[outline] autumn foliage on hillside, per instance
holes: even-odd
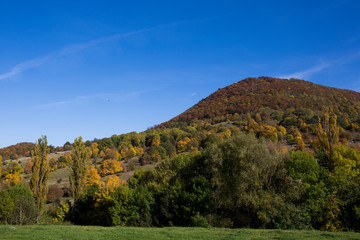
[[[229,120],[248,120],[249,114],[257,123],[266,122],[287,127],[294,126],[299,128],[304,124],[315,124],[320,117],[331,108],[338,117],[340,126],[344,129],[358,131],[360,123],[360,93],[353,91],[328,87],[301,80],[293,79],[288,80],[268,77],[260,77],[258,78],[248,78],[218,90],[182,114],[161,125],[161,127],[170,127],[182,122],[189,124],[201,120],[208,120],[212,123],[217,123]]]
[[[29,143],[25,142],[23,143],[19,143],[15,145],[10,146],[0,149],[0,156],[4,157],[2,158],[5,159],[15,159],[19,157],[28,157],[30,156],[30,152],[34,147],[34,143]]]

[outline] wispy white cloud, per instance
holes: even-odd
[[[117,34],[101,38],[91,40],[87,42],[76,44],[70,44],[58,50],[41,57],[37,57],[17,64],[8,72],[0,74],[0,80],[7,79],[16,75],[18,75],[27,70],[39,67],[45,64],[51,60],[55,59],[59,57],[66,56],[80,52],[84,50],[98,45],[102,43],[110,42],[120,40],[134,35],[157,30],[163,28],[175,26],[188,23],[192,21],[181,21],[183,22],[178,22],[167,24],[159,25],[154,27],[142,29],[125,33]]]
[[[14,66],[9,72],[2,74],[0,74],[0,80],[3,80],[19,74],[26,70],[38,67],[42,65],[48,61],[50,56],[51,55],[43,57],[39,57],[26,61],[22,62]]]
[[[327,63],[322,63],[311,67],[311,68],[296,72],[290,74],[279,76],[279,78],[284,78],[288,79],[292,78],[301,79],[308,79],[313,75],[331,66],[333,64]]]
[[[87,42],[76,44],[71,44],[64,47],[58,51],[58,55],[62,56],[67,55],[73,54],[79,52],[88,48],[90,48],[102,43],[110,42],[119,40],[135,35],[143,33],[148,32],[154,31],[162,28],[174,26],[183,24],[188,22],[182,21],[184,22],[178,22],[167,24],[159,25],[154,27],[142,29],[125,33],[117,34],[97,39],[92,40]]]
[[[348,64],[349,63],[359,59],[360,57],[360,51],[355,51],[354,53],[347,55],[341,57],[335,60],[324,60],[319,64],[314,65],[314,66],[307,69],[288,74],[281,75],[277,76],[280,78],[284,78],[288,79],[290,78],[305,79],[309,79],[314,75],[328,68],[333,67],[340,65]]]
[[[144,93],[146,92],[144,91],[136,91],[125,94],[101,93],[92,95],[80,96],[73,98],[73,99],[55,102],[31,106],[28,108],[33,109],[45,109],[57,107],[78,105],[85,104],[86,104],[94,100],[110,103],[111,102],[123,102],[135,99]]]

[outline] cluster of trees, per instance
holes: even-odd
[[[331,231],[352,230],[360,230],[360,201],[357,196],[360,189],[360,152],[344,144],[339,143],[339,130],[336,117],[325,116],[324,121],[318,123],[316,140],[312,143],[315,151],[286,150],[287,148],[268,140],[258,139],[254,135],[238,133],[225,137],[220,141],[197,153],[180,154],[157,165],[156,169],[136,172],[127,182],[118,182],[104,187],[98,184],[89,185],[83,196],[77,199],[74,204],[62,203],[59,208],[59,219],[71,221],[76,224],[103,225],[150,226],[212,226],[229,227],[318,229]]]
[[[137,158],[141,164],[155,163],[161,160],[170,158],[180,153],[189,152],[197,152],[205,148],[209,145],[227,136],[229,136],[234,132],[240,132],[239,128],[235,126],[212,126],[209,124],[202,124],[191,126],[184,125],[179,127],[160,129],[150,129],[144,132],[139,133],[133,132],[120,135],[113,135],[111,138],[97,139],[85,142],[86,150],[88,153],[88,157],[99,161],[103,161],[102,164],[110,163],[111,161],[105,162],[102,160],[110,160],[114,163],[117,161],[124,161],[126,162],[134,158]],[[106,173],[102,171],[102,175],[106,175]]]
[[[358,195],[360,188],[360,152],[345,141],[341,141],[342,127],[338,125],[339,118],[334,114],[325,114],[322,119],[315,122],[312,130],[314,137],[305,148],[302,132],[307,126],[288,128],[266,124],[261,114],[256,114],[240,121],[246,122],[243,128],[227,123],[213,125],[206,121],[200,121],[195,124],[177,123],[177,127],[169,128],[159,127],[140,133],[130,133],[90,142],[83,142],[81,137],[77,138],[71,146],[71,153],[56,160],[48,158],[49,147],[45,136],[39,139],[31,152],[32,160],[23,167],[16,162],[8,163],[4,169],[0,168],[0,223],[27,224],[40,222],[47,202],[60,197],[64,192],[54,188],[48,188],[48,179],[57,166],[68,165],[70,173],[70,189],[74,201],[61,201],[53,213],[53,222],[69,221],[75,224],[87,225],[162,226],[206,226],[229,227],[318,229],[331,231],[352,230],[360,230],[360,202]],[[126,182],[114,175],[124,170],[120,160],[126,161],[135,157],[142,164],[163,160],[154,169],[138,171]],[[22,183],[23,171],[31,173],[30,185]],[[284,146],[284,142],[293,145],[293,148]]]
[[[48,181],[54,168],[51,164],[55,163],[48,158],[50,150],[48,145],[46,136],[42,136],[34,145],[34,149],[31,151],[32,161],[25,166],[31,166],[31,178],[29,184],[22,183],[22,176],[20,175],[23,171],[22,166],[16,162],[10,162],[5,169],[5,172],[0,172],[0,176],[5,176],[0,179],[0,223],[13,224],[30,224],[35,222],[39,223],[44,213],[48,196],[62,195],[62,190],[55,187],[51,188],[51,192],[49,195]],[[75,201],[83,195],[86,188],[87,184],[99,184],[100,177],[97,173],[96,169],[90,169],[87,163],[88,155],[81,137],[74,140],[73,148],[71,155],[66,161],[70,161],[70,184],[73,196]],[[0,158],[0,166],[2,162],[2,158]]]
[[[48,149],[46,137],[42,137],[34,147],[34,149],[31,154],[33,158],[32,175],[29,185],[22,183],[22,178],[20,174],[23,170],[22,166],[15,162],[11,162],[5,170],[10,172],[5,175],[5,179],[1,179],[0,185],[2,189],[0,192],[0,222],[8,224],[30,224],[39,221],[45,205],[46,199],[46,195],[48,190],[47,186],[47,182],[50,175],[50,169],[49,162],[47,157]]]

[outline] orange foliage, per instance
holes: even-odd
[[[32,170],[33,163],[31,161],[27,161],[24,168],[24,172],[27,174],[30,174]]]
[[[118,160],[120,159],[120,155],[117,149],[113,148],[114,149],[108,149],[106,152],[105,158],[108,159],[114,159]]]

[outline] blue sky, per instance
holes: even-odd
[[[268,76],[305,79],[323,85],[360,91],[360,1],[343,1],[337,0],[315,1],[129,1],[2,1],[0,11],[0,78],[1,100],[0,148],[25,141],[34,142],[42,135],[47,135],[50,144],[58,146],[79,136],[89,140],[134,131],[143,131],[149,127],[171,119],[218,89],[248,77]]]

